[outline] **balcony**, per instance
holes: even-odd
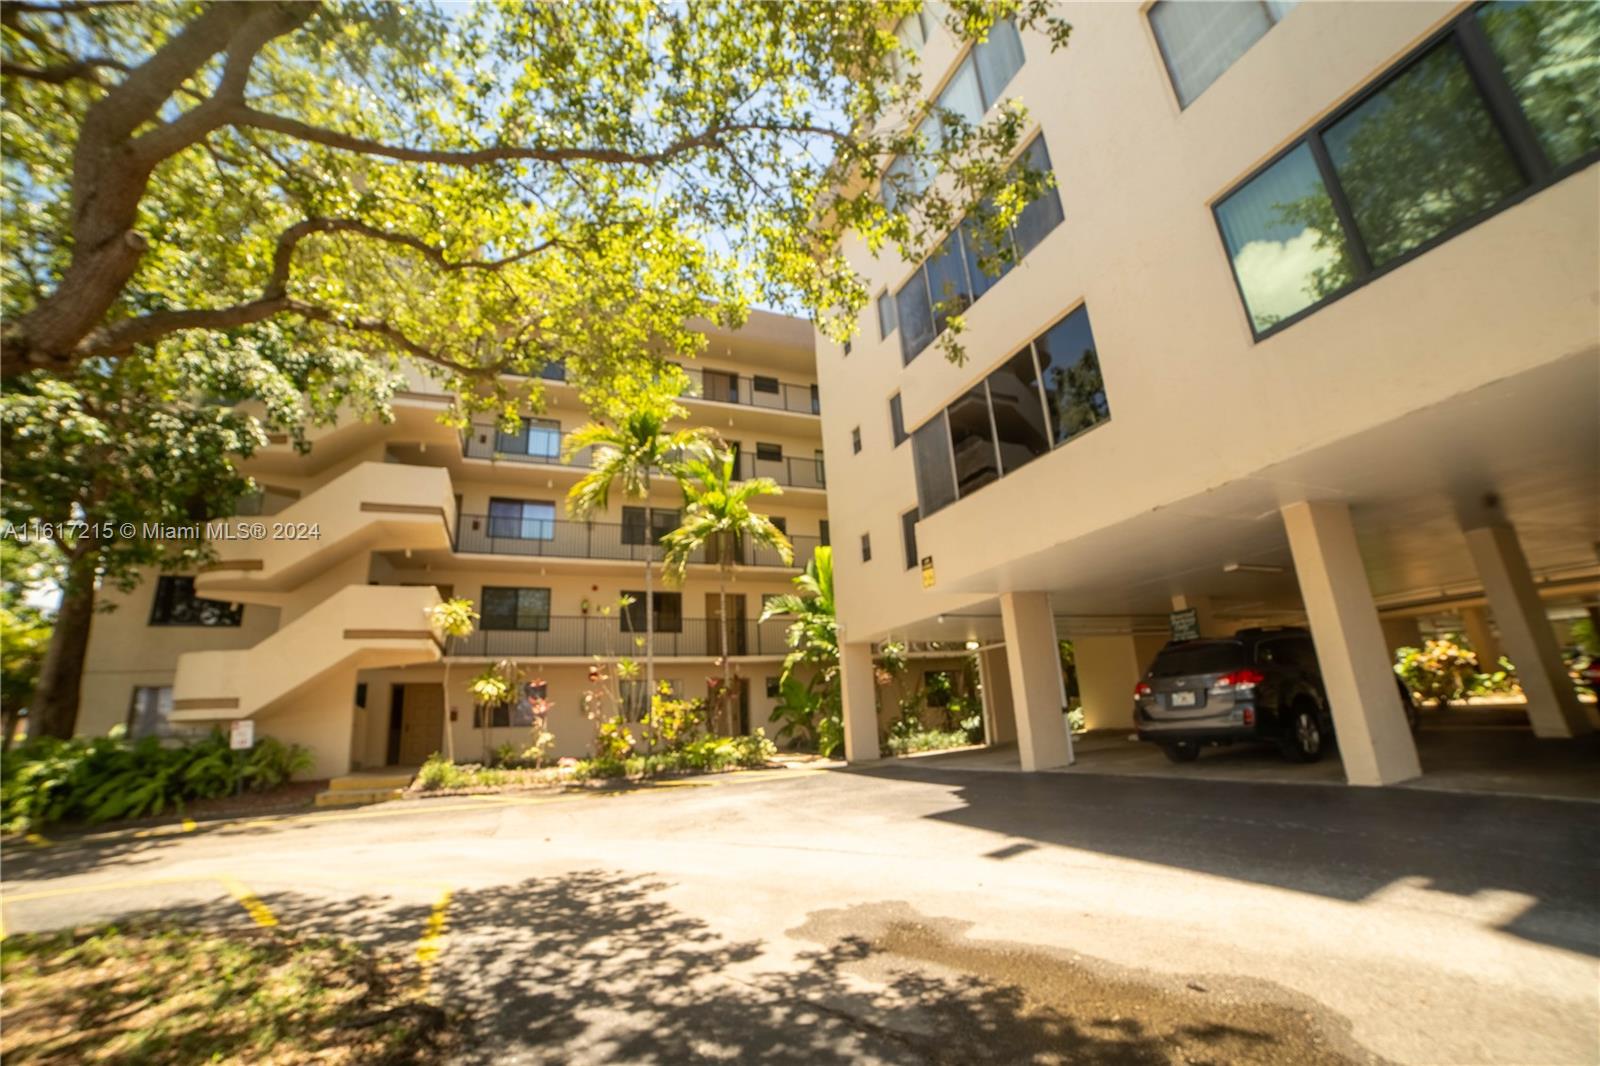
[[[585,449],[574,455],[570,461],[563,461],[560,454],[560,440],[550,440],[549,435],[532,434],[524,438],[502,434],[492,425],[474,424],[463,435],[463,453],[466,458],[495,460],[587,470],[592,467],[589,450]],[[765,459],[741,450],[736,459],[735,479],[743,481],[756,477],[769,477],[782,487],[818,490],[826,489],[825,463],[821,457],[788,457]]]
[[[647,545],[644,528],[616,523],[594,523],[557,519],[505,517],[465,514],[460,516],[455,544],[456,552],[501,555],[642,562],[662,560],[663,550],[659,545]],[[742,541],[733,548],[733,565],[763,567],[786,567],[776,550]],[[790,538],[794,549],[793,569],[804,568],[820,541],[818,537],[797,536]],[[716,549],[702,550],[691,555],[691,565],[719,565],[722,560]]]
[[[546,629],[530,630],[481,629],[464,638],[452,639],[448,654],[453,657],[523,659],[561,657],[643,657],[645,634],[631,627],[624,616],[550,616]],[[717,658],[721,653],[716,619],[682,618],[672,630],[654,633],[654,649],[657,657]],[[734,620],[728,628],[728,655],[779,657],[788,653],[785,635],[790,620],[779,618],[765,622]]]
[[[689,396],[704,400],[800,414],[820,415],[820,407],[817,386],[786,382],[764,375],[745,375],[696,367],[683,367],[692,384]]]

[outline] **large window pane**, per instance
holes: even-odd
[[[1452,42],[1447,39],[1324,133],[1324,141],[1375,266],[1380,266],[1484,211],[1521,186],[1522,180]]]
[[[1478,16],[1504,67],[1507,78],[1554,165],[1562,166],[1600,148],[1600,3],[1595,0],[1566,0],[1562,2],[1512,2],[1501,0],[1479,9]]]
[[[970,57],[963,61],[938,98],[937,103],[939,108],[956,113],[971,126],[981,123],[986,108],[979,86],[977,74]]]
[[[956,491],[950,451],[950,444],[944,417],[942,413],[912,433],[911,437],[920,513],[924,518],[955,501]]]
[[[891,295],[886,292],[879,295],[876,302],[878,319],[880,328],[880,339],[884,339],[895,330],[897,322],[895,300]]]
[[[1109,408],[1086,307],[1081,308],[1054,326],[1035,342],[1044,385],[1047,409],[1054,441],[1060,444],[1086,429],[1109,419]]]
[[[1308,146],[1302,144],[1218,205],[1217,214],[1252,324],[1261,332],[1351,283],[1354,273],[1342,227]]]
[[[998,457],[990,421],[986,387],[980,383],[949,406],[947,413],[958,493],[963,497],[996,480],[999,475]]]
[[[1052,188],[1024,208],[1015,225],[1014,235],[1018,256],[1025,256],[1045,238],[1064,218],[1058,188]],[[1043,135],[1035,138],[1023,152],[1021,158],[1029,170],[1053,172],[1049,153]]]
[[[1023,350],[989,376],[987,382],[997,438],[1002,473],[1008,474],[1050,450],[1052,441],[1041,398],[1039,381],[1030,347]]]
[[[982,106],[985,111],[999,99],[1011,79],[1023,64],[1024,58],[1019,35],[1011,20],[1001,20],[992,27],[986,40],[976,45],[973,52],[982,93]]]
[[[961,249],[958,229],[950,234],[926,263],[929,288],[933,302],[933,322],[935,335],[943,331],[951,315],[959,314],[972,304],[972,290],[967,277],[965,259]]]
[[[969,217],[961,224],[963,251],[967,259],[968,275],[973,288],[974,299],[980,297],[1011,269],[1014,264],[1001,258],[999,247],[988,240],[981,228],[973,218]],[[988,263],[992,272],[985,271],[980,263],[984,261]],[[1008,233],[1005,239],[1009,242],[1010,238]]]
[[[554,538],[555,507],[553,503],[541,501],[525,501],[501,499],[491,499],[489,507],[489,532],[491,537],[500,538],[549,540]]]
[[[1148,13],[1168,68],[1180,104],[1187,106],[1272,27],[1273,14],[1261,0],[1160,0]],[[1279,3],[1280,11],[1292,5]]]
[[[927,287],[925,271],[920,268],[896,294],[896,305],[903,361],[909,364],[935,337],[933,313]]]

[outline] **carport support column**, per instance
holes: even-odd
[[[1568,677],[1555,636],[1548,622],[1532,575],[1513,528],[1505,524],[1493,524],[1465,531],[1466,541],[1499,628],[1508,658],[1516,666],[1518,679],[1527,697],[1529,718],[1536,737],[1567,738],[1591,732],[1593,728]]]
[[[873,762],[881,758],[877,725],[876,684],[871,645],[867,642],[843,643],[840,648],[840,664],[845,755],[847,761],[851,764]]]
[[[1000,602],[1021,768],[1030,772],[1069,765],[1074,761],[1064,712],[1064,693],[1055,625],[1047,592],[1017,592],[1001,594]]]
[[[1282,513],[1335,727],[1348,783],[1373,787],[1419,777],[1420,765],[1402,706],[1387,647],[1346,504],[1338,502],[1298,502],[1283,506]]]
[[[990,745],[1008,744],[1016,740],[1015,717],[1006,647],[1002,646],[990,646],[979,653],[980,680],[983,687],[983,704],[985,719],[985,738]]]
[[[1478,659],[1480,671],[1486,673],[1493,673],[1497,668],[1497,664],[1503,653],[1499,641],[1492,631],[1486,611],[1480,607],[1468,607],[1461,610],[1462,622],[1466,637]]]

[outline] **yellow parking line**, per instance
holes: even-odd
[[[448,909],[452,900],[452,890],[446,889],[432,907],[422,935],[418,942],[415,955],[420,970],[419,979],[422,994],[426,996],[430,990],[433,968],[445,948]]]
[[[270,909],[241,882],[232,877],[220,876],[215,879],[222,884],[244,908],[255,923],[261,927],[268,928],[277,926],[277,919]]]

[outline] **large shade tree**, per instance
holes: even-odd
[[[70,481],[119,467],[136,479],[158,453],[196,460],[137,517],[211,513],[242,487],[228,463],[276,429],[292,432],[341,410],[381,415],[407,367],[431,372],[470,409],[512,416],[538,401],[539,369],[560,359],[592,408],[610,411],[618,380],[654,374],[666,356],[693,356],[703,343],[696,318],[736,325],[752,301],[811,312],[834,337],[847,336],[868,295],[839,250],[847,232],[915,259],[968,213],[1008,255],[1004,231],[1050,176],[1010,165],[1029,123],[1019,102],[1004,103],[978,124],[941,110],[929,126],[915,53],[892,29],[922,4],[610,0],[568,4],[225,3],[16,0],[0,7],[0,188],[0,373],[5,383],[8,516],[106,518],[109,505],[90,510]],[[70,730],[93,596],[82,585],[130,579],[126,560],[166,562],[203,553],[204,546],[69,541],[64,603],[35,702],[49,703],[53,730]],[[1064,45],[1069,31],[1042,0],[952,0],[938,10],[957,40],[981,40],[1002,16]],[[154,413],[127,441],[73,439],[52,453],[48,420],[66,411],[66,428],[97,421],[111,394]],[[946,174],[926,189],[900,184],[890,212],[877,189],[892,159],[896,174]],[[151,373],[164,380],[159,405],[117,391]],[[944,338],[957,357],[958,322]],[[263,400],[240,415],[231,402]],[[54,480],[25,488],[37,470]]]

